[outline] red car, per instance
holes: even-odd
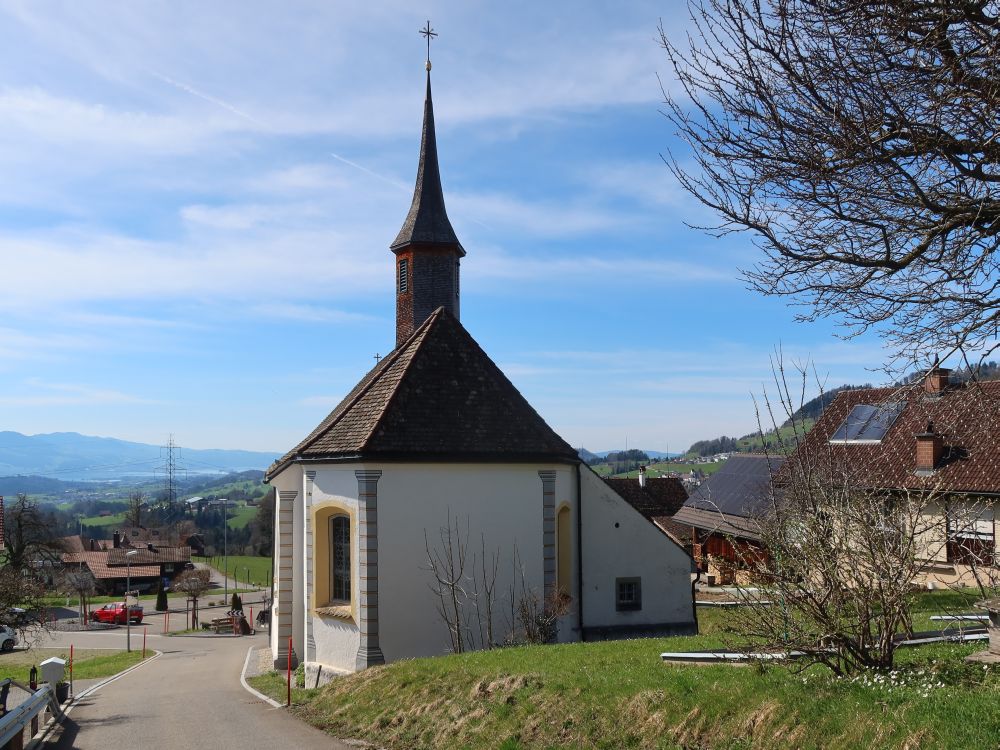
[[[113,624],[126,624],[125,606],[125,602],[117,602],[107,604],[91,613],[93,621]],[[129,609],[129,618],[133,624],[141,623],[143,618],[143,607],[139,605],[132,605]]]

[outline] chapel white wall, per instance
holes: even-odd
[[[660,625],[694,626],[694,615],[691,588],[692,560],[683,549],[621,498],[599,477],[587,468],[580,467],[582,500],[583,604],[584,628],[638,627]],[[616,578],[641,577],[642,610],[616,612]]]
[[[504,634],[509,628],[504,618],[503,601],[514,582],[513,551],[515,544],[527,584],[541,599],[543,592],[542,482],[537,473],[541,470],[556,470],[556,506],[575,503],[574,467],[542,464],[388,464],[366,466],[384,471],[378,485],[379,521],[379,608],[381,649],[388,662],[400,658],[446,654],[450,649],[446,627],[435,609],[435,600],[428,586],[432,581],[425,546],[425,531],[432,547],[440,545],[438,530],[447,525],[448,513],[464,528],[468,519],[469,566],[474,553],[480,559],[484,534],[487,554],[498,548],[501,553],[496,589],[495,633]],[[520,587],[520,571],[516,583]]]

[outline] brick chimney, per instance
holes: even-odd
[[[916,434],[916,473],[929,473],[933,472],[941,457],[943,449],[943,438],[934,432],[933,424],[929,421],[925,432]]]
[[[932,395],[940,395],[949,385],[949,378],[951,370],[935,366],[930,369],[925,377],[924,384],[924,389],[927,394]]]

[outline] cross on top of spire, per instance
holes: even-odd
[[[426,38],[427,45],[426,68],[429,72],[431,70],[430,51],[430,44],[432,39],[439,35],[431,28],[429,20],[427,20],[425,27],[419,30],[419,33]]]

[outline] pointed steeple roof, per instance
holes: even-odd
[[[577,452],[552,430],[453,315],[441,306],[400,347],[379,362],[344,399],[303,441],[268,469],[267,476],[272,478],[292,462],[342,459],[430,461],[578,462]]]
[[[464,256],[465,252],[461,245],[447,216],[439,170],[434,121],[430,74],[428,69],[421,146],[414,193],[410,209],[401,229],[390,247],[393,251],[412,244],[432,244],[457,246],[459,253]]]

